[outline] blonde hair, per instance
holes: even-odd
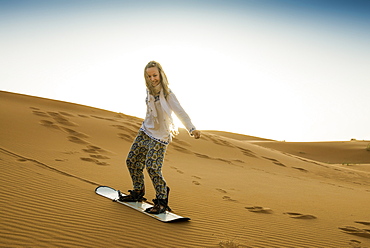
[[[150,81],[147,73],[147,69],[150,68],[155,67],[158,69],[160,76],[160,83],[162,87],[165,98],[169,95],[170,91],[169,88],[168,84],[169,85],[166,75],[162,67],[159,62],[154,61],[150,61],[145,67],[144,72],[144,79],[145,77],[146,86],[148,90],[151,95],[155,95],[153,86],[152,85],[151,81]]]

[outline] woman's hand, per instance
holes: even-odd
[[[194,132],[193,130],[191,134],[195,137],[193,138],[198,139],[201,137],[201,132],[198,130],[194,130]]]

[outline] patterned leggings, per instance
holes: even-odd
[[[167,199],[167,186],[162,174],[161,170],[167,146],[151,138],[142,131],[140,130],[132,145],[127,158],[126,162],[130,175],[132,179],[133,185],[134,190],[140,190],[144,189],[144,177],[143,170],[145,166],[149,175],[151,179],[156,192],[156,197],[159,199]]]

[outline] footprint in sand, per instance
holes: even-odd
[[[198,157],[206,159],[210,159],[211,158],[207,155],[202,154],[198,153],[193,153]]]
[[[237,200],[235,200],[228,196],[223,196],[222,199],[233,202],[237,202]]]
[[[31,112],[34,112],[32,113],[38,116],[45,117],[49,117],[47,113],[41,111],[35,110]]]
[[[85,152],[91,154],[89,155],[90,157],[88,158],[84,157],[80,157],[81,160],[89,162],[92,162],[98,165],[109,165],[109,163],[100,161],[99,159],[110,159],[110,157],[108,156],[102,155],[99,153],[106,153],[108,152],[98,146],[88,145],[87,144],[87,148],[83,149],[81,149]]]
[[[193,180],[192,183],[196,185],[201,185],[201,183],[199,181],[195,180]],[[192,177],[199,180],[201,179],[201,177],[195,176],[193,175]]]
[[[173,149],[175,149],[175,150],[183,153],[192,154],[192,152],[188,149],[186,148],[181,145],[179,145],[175,143],[172,144]]]
[[[73,116],[73,115],[66,112],[58,112],[60,113],[54,112],[50,112],[46,113],[38,110],[33,110],[33,114],[44,117],[51,117],[55,120],[54,121],[60,124],[68,126],[75,126],[77,125],[71,122],[66,118],[61,115],[68,116]],[[63,127],[61,127],[52,121],[48,120],[41,120],[40,123],[42,125],[49,128],[53,128],[55,129],[62,130],[71,135],[74,136],[82,138],[87,138],[88,136],[87,135],[69,128]],[[78,143],[82,143],[80,141],[70,137],[70,141]]]
[[[169,168],[175,169],[178,173],[183,174],[184,174],[184,172],[178,169],[177,168],[177,167],[172,166]]]
[[[370,239],[370,230],[368,229],[362,229],[350,226],[347,226],[343,227],[339,227],[341,230],[348,234],[354,235]]]
[[[62,125],[69,126],[76,126],[78,125],[72,122],[67,118],[62,115],[62,114],[55,112],[48,112],[49,115],[57,122]]]
[[[281,163],[282,162],[276,161],[278,162],[273,162],[274,164],[284,167],[285,167],[287,166]]]
[[[45,120],[41,120],[40,123],[41,125],[47,127],[47,128],[51,128],[55,129],[60,130],[60,127],[52,122],[52,121]]]
[[[248,211],[258,213],[270,214],[272,213],[272,209],[259,206],[253,206],[249,207],[245,207]]]
[[[272,161],[274,164],[285,167],[287,166],[283,164],[279,161],[273,158],[265,157],[262,158]]]
[[[59,111],[60,114],[66,116],[71,117],[75,116],[74,115],[67,112]]]
[[[114,127],[120,130],[125,130],[125,132],[128,128],[126,126],[120,125],[111,125]]]
[[[240,163],[245,163],[245,161],[238,159],[234,160],[232,160],[231,163],[235,162]]]
[[[69,134],[73,136],[75,136],[81,138],[88,138],[89,136],[85,134],[74,130],[69,128],[62,127],[63,130]]]
[[[290,212],[286,212],[283,214],[287,214],[289,217],[297,219],[315,219],[318,218],[312,215],[306,214],[305,214]]]
[[[235,202],[237,202],[237,200],[230,198],[232,197],[227,196],[223,196],[222,199],[225,200]],[[216,188],[216,190],[223,194],[227,194],[227,191],[220,188]]]
[[[121,139],[122,139],[126,141],[132,142],[133,141],[135,137],[132,137],[132,135],[122,133],[118,133],[118,137]]]
[[[104,117],[93,115],[90,116],[97,119],[98,119],[114,122],[118,121],[115,119]]]
[[[127,127],[127,123],[126,125],[111,125],[114,127],[120,130],[125,131],[125,133],[117,133],[118,137],[126,141],[132,142],[135,138],[137,134],[137,129],[133,130]]]
[[[257,158],[257,157],[254,152],[251,151],[251,150],[240,147],[236,147],[243,153],[243,155],[250,157],[252,157]]]
[[[212,158],[215,160],[221,161],[229,164],[233,164],[232,161],[220,158]]]
[[[205,140],[210,140],[215,144],[223,146],[232,147],[233,147],[235,146],[231,143],[227,141],[216,135],[210,134],[203,134],[203,137],[207,139]]]
[[[362,246],[361,247],[361,242],[357,240],[350,240],[348,244],[353,248],[361,248]]]
[[[291,168],[299,170],[303,172],[307,172],[309,171],[303,168],[297,167],[293,167]]]
[[[216,188],[216,190],[224,194],[228,193],[227,192],[227,191],[224,190],[219,188]]]
[[[226,163],[235,165],[236,164],[232,163],[232,161],[220,158],[211,157],[207,155],[194,152],[195,155],[200,158],[214,160],[221,161]]]
[[[91,162],[92,162],[98,165],[102,165],[106,166],[104,165],[109,165],[108,163],[99,161],[98,159],[90,158],[81,157],[80,159],[84,161]]]
[[[67,137],[69,141],[79,144],[88,144],[88,142],[78,137],[74,136],[69,136]]]
[[[357,223],[365,225],[370,225],[370,221],[355,221],[355,223]]]
[[[60,162],[68,161],[68,159],[62,159],[56,158],[55,161]]]
[[[100,153],[106,153],[108,152],[103,149],[97,146],[91,145],[87,145],[87,148],[83,149],[82,150],[87,153],[91,153],[95,154]]]
[[[28,160],[24,158],[20,158],[18,159],[17,160],[17,161],[22,162],[27,162]]]
[[[97,155],[91,154],[90,157],[98,159],[110,159],[110,157],[102,155]]]

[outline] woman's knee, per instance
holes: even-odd
[[[146,166],[146,169],[150,177],[159,177],[157,176],[161,177],[161,170],[156,166]]]

